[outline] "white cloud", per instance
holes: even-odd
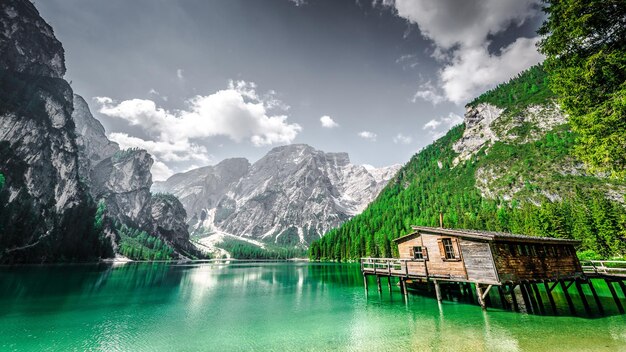
[[[358,136],[362,138],[373,142],[376,141],[377,135],[378,134],[368,131],[362,131],[358,133]]]
[[[461,55],[456,55],[451,64],[447,66],[441,71],[440,76],[444,93],[449,100],[458,104],[467,102],[481,93],[501,82],[505,82],[516,74],[533,65],[543,60],[543,56],[537,51],[535,45],[539,38],[519,38],[514,42],[500,51],[499,55],[493,55],[489,54],[486,47],[461,49]]]
[[[133,99],[114,104],[111,98],[101,98],[97,100],[101,105],[99,112],[111,117],[115,117],[125,120],[132,125],[137,125],[160,141],[172,144],[193,139],[200,139],[219,135],[226,136],[237,142],[249,140],[256,146],[260,146],[281,143],[291,143],[302,129],[298,124],[288,124],[286,115],[272,115],[269,111],[266,101],[257,95],[255,89],[243,90],[235,87],[231,87],[207,96],[195,96],[187,101],[188,108],[174,111],[169,111],[156,106],[153,100]]]
[[[154,156],[156,160],[161,160],[167,162],[174,162],[197,161],[205,164],[213,159],[205,147],[192,143],[188,140],[181,140],[172,142],[166,141],[158,141],[146,140],[131,136],[125,133],[110,133],[109,139],[119,144],[122,149],[131,148],[137,148],[144,149]]]
[[[410,136],[406,136],[401,133],[399,133],[394,137],[393,138],[393,142],[396,144],[410,144],[412,141],[412,137]]]
[[[179,80],[183,80],[184,78],[183,73],[183,69],[179,69],[181,68],[177,69],[176,74]]]
[[[307,1],[305,0],[288,0],[297,6],[301,6],[307,4]]]
[[[261,146],[282,143],[291,143],[302,129],[297,123],[288,123],[288,116],[283,114],[275,114],[270,111],[279,106],[285,106],[273,97],[275,93],[263,95],[257,94],[254,83],[241,81],[230,83],[228,88],[206,96],[196,96],[188,100],[184,109],[170,111],[160,107],[152,100],[134,99],[119,102],[107,97],[97,97],[93,99],[100,105],[99,112],[105,115],[121,119],[132,125],[140,127],[150,139],[146,140],[123,133],[111,133],[109,138],[119,143],[122,148],[135,147],[145,149],[153,155],[156,161],[165,163],[176,162],[194,162],[207,163],[213,159],[205,147],[198,143],[204,139],[216,136],[225,136],[237,142],[248,141],[256,146]]]
[[[151,173],[152,175],[153,181],[164,181],[168,178],[174,174],[174,173],[167,165],[162,162],[158,161],[155,161],[151,169]]]
[[[322,125],[322,127],[331,129],[339,126],[339,124],[334,121],[330,116],[326,115],[325,115],[320,118],[320,121]]]
[[[434,47],[433,56],[445,65],[439,72],[437,87],[420,88],[415,96],[432,102],[435,104],[445,99],[458,104],[463,104],[483,91],[492,87],[531,66],[543,60],[543,56],[539,53],[534,45],[539,38],[519,38],[508,46],[494,53],[489,52],[489,37],[502,32],[513,25],[519,26],[539,12],[539,0],[482,0],[468,1],[446,0],[430,1],[396,0],[393,4],[399,16],[417,24],[423,36],[433,41]]]
[[[412,102],[416,102],[418,98],[425,99],[423,100],[429,101],[433,104],[436,105],[446,100],[444,96],[439,93],[437,87],[432,84],[431,81],[427,81],[427,82],[421,85],[419,90],[415,93],[412,99]]]
[[[423,130],[427,130],[433,139],[437,139],[441,137],[446,134],[449,129],[463,122],[463,118],[455,113],[451,113],[447,116],[443,116],[437,119],[432,119],[423,125]]]
[[[100,97],[98,96],[93,98],[93,100],[99,104],[109,104],[113,102],[113,101],[111,98],[107,97]]]

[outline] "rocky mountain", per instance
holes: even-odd
[[[120,150],[118,145],[107,138],[104,127],[91,113],[87,104],[81,96],[74,95],[75,110],[72,116],[76,123],[76,129],[81,178],[88,183],[91,196],[105,209],[110,232],[115,233],[113,246],[119,251],[123,248],[126,255],[140,259],[156,259],[152,257],[142,257],[136,254],[145,244],[139,243],[132,237],[139,231],[143,231],[149,236],[160,239],[164,245],[164,249],[171,246],[173,255],[192,256],[196,257],[201,255],[190,242],[190,236],[186,224],[186,213],[177,199],[172,196],[163,195],[153,196],[150,190],[152,183],[152,175],[150,170],[154,161],[149,153],[141,149],[132,149]]]
[[[575,158],[576,135],[570,128],[567,118],[558,106],[555,94],[549,89],[547,75],[541,66],[536,66],[508,82],[482,95],[467,105],[463,124],[453,128],[444,136],[412,157],[380,194],[362,213],[337,228],[331,230],[321,239],[310,246],[310,258],[342,260],[371,256],[391,257],[398,254],[392,240],[410,231],[410,225],[439,226],[439,214],[443,212],[443,222],[446,227],[509,232],[540,236],[580,239],[585,255],[608,257],[626,255],[626,182],[591,173]]]
[[[62,45],[55,37],[52,29],[40,16],[33,4],[24,0],[8,0],[0,2],[0,131],[0,172],[6,181],[0,195],[0,262],[35,262],[51,260],[86,260],[107,255],[111,249],[93,229],[94,205],[89,198],[87,186],[79,178],[78,150],[72,113],[73,109],[73,93],[69,84],[62,78],[65,74],[64,51]]]
[[[242,158],[225,160],[218,164],[174,175],[166,181],[154,183],[153,192],[170,192],[179,198],[187,211],[191,227],[196,234],[225,233],[283,246],[293,246],[306,247],[331,228],[340,224],[363,210],[368,203],[372,201],[388,181],[393,177],[399,166],[377,169],[351,164],[347,153],[327,153],[302,144],[277,147],[253,164]]]
[[[91,114],[88,104],[80,95],[74,94],[73,99],[74,110],[72,115],[75,125],[77,137],[77,144],[79,152],[79,170],[80,176],[88,182],[90,181],[90,174],[93,167],[106,158],[113,156],[120,149],[117,143],[111,141],[106,137],[105,130],[101,123]]]
[[[0,107],[0,263],[21,262],[94,260],[113,255],[113,249],[125,255],[142,259],[160,259],[201,255],[191,244],[185,223],[186,215],[180,203],[172,197],[152,197],[150,192],[152,157],[144,150],[120,150],[117,144],[107,140],[103,126],[92,115],[84,98],[74,94],[69,84],[63,79],[65,68],[63,47],[31,2],[26,0],[7,0],[0,3]]]

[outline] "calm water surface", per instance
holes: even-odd
[[[296,351],[300,350],[387,351],[626,351],[626,316],[615,314],[607,296],[608,317],[592,318],[529,315],[492,309],[485,313],[476,305],[447,301],[440,305],[432,298],[411,294],[406,302],[395,287],[392,295],[385,288],[380,296],[372,283],[369,295],[365,295],[358,265],[291,263],[253,263],[224,265],[206,264],[180,265],[144,263],[133,263],[120,266],[88,265],[0,267],[0,351],[43,351],[99,350],[108,351]]]

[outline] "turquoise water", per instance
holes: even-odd
[[[97,265],[0,267],[0,351],[41,351],[101,350],[106,351],[323,351],[328,350],[353,351],[626,351],[626,316],[616,314],[605,289],[607,317],[594,318],[530,315],[492,309],[484,312],[476,305],[450,301],[439,304],[432,298],[411,293],[406,301],[395,286],[391,295],[385,286],[381,295],[376,290],[374,280],[370,281],[370,292],[366,296],[358,265],[291,263],[251,263],[226,265],[204,264],[180,265],[144,263],[132,263],[121,266]]]

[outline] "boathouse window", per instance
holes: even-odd
[[[454,248],[452,243],[452,239],[448,238],[445,238],[441,240],[444,248],[444,251],[445,259],[451,260],[449,259],[455,259],[455,253]]]
[[[413,246],[413,259],[418,260],[425,260],[426,258],[425,254],[425,250],[423,247],[419,246],[415,246],[414,248]]]

